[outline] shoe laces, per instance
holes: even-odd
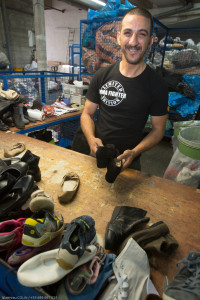
[[[187,268],[190,273],[190,275],[182,285],[181,287],[185,290],[199,296],[200,286],[200,253],[199,253],[192,251],[191,251],[187,257],[177,263],[177,266],[182,263],[183,265],[183,267],[179,270],[179,274],[180,273]]]
[[[106,299],[104,300],[121,300],[128,299],[128,291],[129,285],[127,281],[127,277],[128,278],[126,274],[123,274],[118,282],[114,288],[110,293]],[[115,275],[114,275],[107,280],[110,281],[117,278],[116,277]]]

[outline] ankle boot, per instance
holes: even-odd
[[[23,107],[19,106],[19,110],[22,121],[26,124],[29,124],[29,120],[27,120],[24,116],[23,111]]]
[[[25,128],[25,124],[22,120],[20,113],[19,107],[18,105],[14,105],[12,108],[12,118],[15,125],[18,129],[23,129]]]
[[[144,210],[139,208],[126,206],[117,206],[114,210],[110,221],[108,222],[105,235],[105,249],[110,250],[117,251],[117,250],[122,242],[142,224],[147,223],[149,222],[150,218],[145,216],[147,212],[147,211]]]
[[[172,235],[169,234],[169,229],[167,225],[162,221],[159,221],[151,226],[146,228],[142,230],[139,230],[129,235],[123,242],[120,247],[120,252],[122,251],[129,239],[129,238],[133,238],[144,250],[158,250],[156,251],[162,254],[169,255],[178,248],[178,244],[177,242]],[[163,239],[160,238],[163,237]]]
[[[28,175],[32,175],[35,181],[38,182],[41,180],[41,172],[39,167],[39,163],[40,157],[34,154],[29,150],[28,149],[21,159],[21,161],[28,163],[29,168],[28,171]]]

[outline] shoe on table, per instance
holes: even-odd
[[[19,218],[21,219],[13,220],[8,220],[0,223],[0,252],[2,252],[6,251],[6,257],[8,257],[10,253],[16,249],[16,247],[17,247],[21,245],[21,240],[24,226],[25,218]]]
[[[47,211],[53,212],[54,210],[54,201],[52,197],[44,192],[44,191],[39,189],[37,190],[31,194],[31,200],[29,204],[29,207],[30,209],[33,213],[42,209],[49,210]]]
[[[60,189],[58,192],[58,198],[61,203],[67,203],[72,200],[72,199],[77,191],[80,183],[80,179],[78,175],[79,174],[73,173],[75,172],[70,172],[64,176],[62,181],[61,184]]]
[[[15,156],[23,152],[26,148],[26,146],[22,143],[18,143],[14,145],[10,148],[5,148],[4,151],[4,157],[7,158]]]
[[[88,284],[90,285],[95,283],[97,280],[102,265],[103,265],[106,258],[106,254],[104,253],[104,249],[100,244],[96,243],[94,244],[97,248],[97,252],[93,259],[70,272],[66,277],[66,290],[67,290],[73,295],[77,295],[81,294]]]
[[[58,252],[56,258],[57,263],[64,269],[68,270],[73,268],[73,267],[77,262],[83,254],[87,246],[92,244],[96,242],[97,238],[95,227],[95,222],[93,218],[84,214],[83,216],[77,218],[71,221],[71,222],[68,226],[65,234],[62,241]]]
[[[199,300],[200,298],[200,253],[194,251],[190,251],[189,255],[185,258],[177,263],[177,266],[182,263],[183,265],[179,270],[177,274],[175,275],[173,280],[164,288],[163,299],[164,300]]]
[[[62,215],[58,212],[51,213],[45,209],[41,209],[43,210],[38,211],[32,215],[32,217],[26,219],[24,226],[24,232],[22,236],[22,244],[28,246],[35,247],[39,247],[44,245],[57,236],[62,234],[62,233],[64,229],[64,221]]]
[[[10,265],[14,266],[18,266],[20,265],[32,257],[42,252],[48,251],[54,249],[58,247],[61,241],[62,237],[62,235],[59,235],[46,244],[40,247],[35,247],[23,246],[19,248],[15,251],[9,256],[7,261]]]

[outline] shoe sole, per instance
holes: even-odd
[[[42,209],[47,209],[45,210],[53,211],[54,209],[54,202],[48,198],[46,197],[35,197],[37,198],[33,198],[30,202],[29,207],[32,212],[34,212],[38,211]]]
[[[56,259],[57,262],[62,269],[68,270],[73,269],[74,266],[80,258],[78,255],[74,254],[72,254],[68,251],[66,249],[60,248],[57,254]],[[97,236],[96,234],[94,238],[87,246],[94,244],[97,240]]]
[[[64,223],[63,225],[58,231],[54,232],[46,232],[42,237],[35,239],[37,238],[33,238],[27,235],[22,234],[22,239],[21,243],[26,246],[36,247],[40,247],[46,244],[59,235],[62,234],[62,233],[64,229]]]

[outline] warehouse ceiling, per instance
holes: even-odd
[[[194,0],[193,1],[187,0],[129,0],[130,3],[136,6],[140,6],[145,8],[149,10],[155,18],[161,22],[168,27],[172,28],[173,27],[200,27],[200,1]],[[82,9],[88,10],[89,8],[98,11],[102,9],[102,5],[98,4],[98,0],[58,0],[73,5]],[[121,0],[121,4],[125,4],[125,0]],[[107,3],[107,0],[101,0],[101,2]]]

